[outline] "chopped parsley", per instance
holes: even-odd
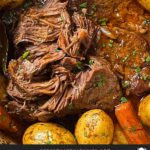
[[[83,3],[79,5],[81,9],[82,8],[87,8],[88,3],[86,2]]]
[[[150,57],[149,55],[146,59],[146,62],[150,62]]]
[[[129,58],[129,55],[128,55],[124,57],[122,61],[122,62],[126,62]]]
[[[103,19],[99,19],[98,22],[101,26],[106,26],[108,22],[108,18],[101,18]]]
[[[61,16],[61,21],[64,22],[64,16]]]
[[[106,44],[104,43],[102,43],[102,47],[105,48],[106,46]]]
[[[148,80],[149,76],[148,75],[144,75],[146,76],[143,76],[143,80],[146,80],[144,81]]]
[[[141,71],[141,68],[140,67],[136,67],[135,70],[138,75]]]
[[[118,53],[117,55],[116,53],[115,55],[118,60],[119,56]]]
[[[130,132],[135,132],[137,130],[135,126],[133,126],[130,128]]]
[[[96,5],[94,3],[92,6],[92,10],[96,11],[97,9]]]
[[[76,65],[76,66],[79,70],[83,70],[84,69],[83,65],[81,61],[78,61]]]
[[[47,140],[46,144],[52,144],[52,137],[50,132],[48,131],[47,130],[47,134],[48,142]]]
[[[140,79],[145,81],[149,79],[149,75],[144,75],[140,77]]]
[[[135,55],[136,57],[137,52],[135,49],[132,53],[134,57]]]
[[[50,141],[46,142],[47,145],[52,144],[52,143],[53,142]]]
[[[88,131],[84,130],[84,137],[88,137],[87,132]]]
[[[99,78],[99,80],[95,81],[94,85],[95,87],[99,87],[100,88],[104,86],[106,82],[106,77],[102,74],[98,76]]]
[[[94,64],[94,60],[89,60],[89,65],[93,65]]]
[[[150,24],[150,20],[149,19],[145,19],[143,23],[145,24],[143,25],[149,25]]]
[[[61,49],[57,48],[55,50],[56,52],[60,52]]]
[[[113,40],[109,40],[108,46],[112,48],[113,46],[114,41]]]
[[[125,81],[122,85],[124,89],[125,88],[129,87],[130,83],[129,81]]]
[[[128,102],[127,98],[123,97],[122,96],[120,100],[123,104],[124,103]]]
[[[22,56],[23,59],[26,59],[30,53],[29,51],[25,51]]]

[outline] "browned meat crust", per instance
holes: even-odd
[[[20,17],[20,21],[16,30],[15,39],[15,44],[17,45],[23,43],[29,43],[34,45],[38,45],[44,42],[46,42],[53,41],[57,39],[61,31],[61,28],[67,24],[70,24],[70,19],[68,14],[66,10],[66,7],[67,3],[62,3],[58,0],[47,0],[46,4],[42,7],[41,8],[37,7],[33,7],[28,10]]]
[[[8,93],[12,98],[13,100],[9,102],[7,106],[9,113],[16,114],[27,120],[39,120],[46,121],[53,117],[60,117],[65,115],[79,112],[80,110],[96,108],[101,108],[105,110],[113,110],[114,106],[118,104],[121,93],[120,85],[116,76],[111,70],[109,63],[101,57],[95,57],[95,50],[92,43],[96,44],[97,36],[100,29],[84,16],[75,13],[71,19],[70,18],[65,8],[67,3],[61,3],[57,0],[48,0],[44,6],[38,10],[34,7],[28,10],[22,17],[16,31],[17,35],[15,41],[16,46],[25,41],[33,45],[24,45],[28,51],[28,56],[24,59],[22,55],[18,60],[12,60],[9,64],[8,70],[10,77],[10,82],[7,89]],[[64,12],[66,13],[65,24],[63,22],[55,23],[60,27],[54,29],[46,38],[42,35],[39,39],[40,33],[49,33],[47,29],[45,32],[45,26],[50,28],[50,24],[46,24],[48,19],[48,23],[59,19]],[[29,25],[34,17],[37,23],[33,22],[32,26]],[[38,30],[32,30],[32,28],[36,28],[38,24]],[[42,16],[42,24],[40,24]],[[26,26],[28,30],[24,29]],[[55,34],[56,36],[50,36]],[[56,34],[55,29],[58,33]]]
[[[110,27],[109,30],[117,37],[115,40],[111,40],[111,39],[103,35],[101,39],[101,46],[100,51],[98,51],[98,54],[105,58],[110,62],[112,66],[114,71],[122,81],[123,88],[127,89],[126,90],[126,94],[128,95],[132,93],[139,96],[150,90],[149,81],[150,83],[150,65],[146,60],[150,55],[149,50],[149,46],[145,39],[138,34],[134,32],[132,32],[116,27]],[[106,46],[102,46],[102,45],[104,45]]]

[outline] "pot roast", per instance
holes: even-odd
[[[87,7],[81,8],[81,4],[85,2],[84,0],[71,0],[63,2],[59,0],[47,0],[42,7],[33,6],[25,11],[21,16],[15,32],[14,41],[15,46],[25,52],[17,59],[9,61],[8,71],[10,80],[7,89],[7,91],[11,99],[6,106],[9,112],[18,116],[26,120],[35,120],[46,121],[54,117],[62,117],[69,114],[74,114],[86,110],[97,108],[105,110],[112,111],[115,106],[119,104],[120,97],[122,96],[122,87],[128,96],[131,93],[140,96],[150,91],[150,65],[148,60],[149,56],[149,34],[150,30],[149,25],[143,25],[143,22],[150,17],[142,11],[137,11],[135,4],[132,0],[125,1],[122,8],[122,1],[118,0],[113,1],[91,0],[87,1]],[[94,19],[97,17],[110,19],[106,22],[102,22]],[[129,11],[134,16],[138,16],[138,20],[130,19],[128,15]],[[95,15],[91,18],[91,12]],[[94,3],[98,7],[91,5]]]

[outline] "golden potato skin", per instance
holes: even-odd
[[[140,118],[143,124],[150,127],[150,95],[149,95],[145,97],[140,103],[138,111],[138,115]]]
[[[31,125],[25,132],[23,136],[23,144],[76,144],[76,141],[74,137],[71,133],[71,132],[66,129],[63,127],[57,124],[53,123],[38,123]]]
[[[146,10],[150,12],[150,0],[138,0],[138,1]]]
[[[115,128],[114,133],[113,140],[112,144],[116,145],[117,144],[128,144],[127,138],[125,136],[120,126],[118,125],[120,124],[115,124]]]
[[[0,0],[0,8],[9,7],[14,8],[21,5],[21,3],[22,5],[25,0]]]
[[[110,144],[112,141],[114,129],[114,126],[112,121],[110,117],[103,111],[99,109],[96,109],[88,111],[81,116],[76,125],[75,131],[75,135],[78,143],[81,144]]]

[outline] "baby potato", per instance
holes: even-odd
[[[121,128],[117,123],[115,126],[114,135],[112,144],[113,142],[114,146],[116,144],[128,144],[127,138],[125,136]]]
[[[73,135],[72,135],[70,131],[59,125],[54,123],[38,123],[31,125],[25,132],[23,136],[23,144],[76,144],[76,141]]]
[[[81,144],[110,144],[112,141],[114,129],[114,126],[112,121],[110,117],[103,111],[99,109],[96,109],[88,111],[81,116],[76,125],[75,130],[75,135],[78,143]]]
[[[14,8],[21,5],[21,3],[22,5],[25,0],[0,0],[0,8],[9,7]]]
[[[150,127],[150,95],[149,95],[145,97],[140,103],[138,111],[138,115],[140,118],[143,124]]]
[[[148,11],[150,11],[150,0],[138,0],[139,3]]]

